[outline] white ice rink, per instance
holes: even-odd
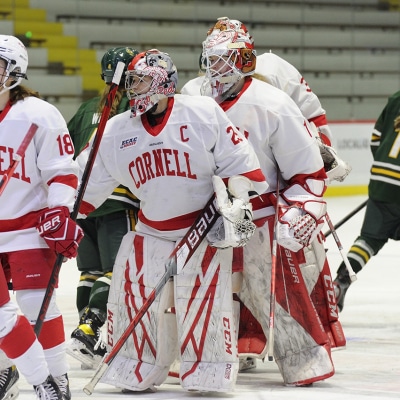
[[[93,371],[82,371],[78,362],[70,358],[70,383],[73,399],[111,399],[142,398],[148,400],[213,398],[220,399],[273,400],[277,399],[300,400],[325,400],[400,399],[400,268],[398,243],[392,241],[388,243],[358,276],[358,279],[348,291],[344,309],[340,316],[347,340],[347,349],[333,352],[336,374],[327,380],[306,388],[291,388],[283,386],[281,377],[274,362],[259,362],[257,368],[239,375],[235,393],[228,394],[195,394],[184,392],[176,379],[170,378],[155,393],[139,394],[122,394],[119,390],[105,384],[98,384],[94,392],[90,397],[83,393],[82,389],[92,376]],[[68,337],[77,324],[77,316],[75,305],[75,295],[78,273],[74,262],[69,261],[62,266],[60,278],[60,287],[57,292],[58,303],[63,312],[66,326],[66,333]],[[332,222],[336,223],[365,200],[365,196],[342,197],[328,197],[328,209]],[[364,209],[336,231],[346,252],[359,232],[364,213]],[[326,245],[333,278],[341,259],[340,253],[331,234],[327,239]],[[34,400],[33,390],[21,376],[19,384],[20,388],[19,400]]]

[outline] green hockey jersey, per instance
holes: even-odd
[[[374,160],[371,169],[371,173],[369,185],[369,197],[374,200],[398,204],[400,201],[400,103],[400,90],[389,98],[387,103],[377,120],[374,127],[371,139],[371,149]]]

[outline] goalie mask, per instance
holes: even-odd
[[[27,79],[28,56],[27,51],[23,43],[17,37],[6,35],[0,35],[0,58],[5,64],[0,76],[0,94],[1,94],[19,85],[24,78]],[[6,86],[7,80],[8,84]]]
[[[124,62],[125,66],[123,73],[124,77],[126,72],[129,64],[136,55],[140,53],[134,49],[129,47],[116,47],[108,50],[103,56],[101,62],[101,76],[102,80],[104,80],[106,84],[111,84],[118,62]],[[121,78],[122,86],[124,86],[124,82]]]
[[[213,97],[219,103],[223,101],[234,93],[239,83],[244,77],[254,74],[256,63],[256,53],[253,39],[249,34],[246,27],[240,21],[224,18],[219,18],[215,26],[208,31],[208,35],[206,39],[203,43],[203,55],[205,67],[205,79],[201,88],[201,94]]]
[[[169,55],[156,49],[153,49],[139,54],[130,62],[126,75],[125,86],[130,103],[132,118],[141,115],[156,105],[162,98],[175,96],[178,79],[177,69]]]

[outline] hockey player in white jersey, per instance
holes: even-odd
[[[318,140],[321,154],[324,160],[324,167],[328,176],[329,182],[336,181],[342,182],[351,171],[351,166],[345,161],[339,158],[336,151],[332,146],[333,136],[327,120],[326,112],[321,103],[318,97],[312,90],[303,76],[294,66],[274,53],[270,52],[258,55],[255,70],[254,77],[265,81],[273,86],[282,90],[290,96],[295,102],[301,111],[303,115],[314,129],[313,131]],[[201,93],[201,86],[204,81],[204,66],[203,55],[200,58],[200,71],[199,76],[188,81],[181,89],[181,94],[197,95]],[[234,24],[248,34],[247,28],[240,21],[234,20],[229,20]]]
[[[237,339],[235,307],[232,296],[232,248],[218,248],[243,245],[251,235],[250,231],[242,237],[231,230],[231,221],[241,220],[249,210],[249,191],[260,194],[266,191],[268,186],[260,169],[256,154],[245,138],[234,126],[223,111],[213,99],[196,96],[175,95],[177,83],[177,70],[168,54],[153,49],[136,56],[128,67],[126,84],[131,110],[113,117],[107,124],[93,171],[84,196],[81,212],[85,215],[102,203],[117,184],[124,184],[139,199],[141,205],[135,232],[129,233],[124,237],[116,260],[109,298],[107,319],[108,345],[113,346],[143,303],[146,297],[159,282],[166,269],[165,263],[176,243],[187,231],[215,191],[217,197],[227,205],[220,207],[224,230],[219,224],[211,231],[181,272],[168,282],[109,367],[101,381],[123,388],[136,391],[152,390],[167,378],[170,366],[177,356],[180,360],[180,383],[185,390],[226,392],[233,390],[238,370]],[[236,193],[236,199],[226,202],[226,188],[222,177]]]
[[[334,180],[343,181],[351,169],[349,165],[339,158],[331,145],[332,135],[327,123],[326,114],[318,98],[308,85],[304,78],[296,68],[286,61],[272,53],[265,53],[256,57],[256,64],[253,77],[264,81],[284,91],[294,100],[303,115],[308,121],[317,140],[328,178],[328,183]],[[300,260],[302,273],[311,296],[325,329],[329,336],[332,348],[344,348],[346,341],[338,317],[337,309],[333,295],[332,279],[324,245],[324,238],[320,235],[311,245],[304,249]],[[241,355],[241,371],[255,366],[255,361],[250,354],[257,354],[259,350],[263,348],[264,337],[257,322],[242,304],[241,315],[241,325],[239,343],[239,351]],[[182,93],[189,94],[198,94],[205,78],[203,69],[202,75],[189,81],[182,89]],[[250,36],[246,26],[237,20],[229,20],[231,28]],[[206,63],[202,62],[204,68]]]
[[[299,266],[303,259],[301,250],[312,242],[318,235],[323,225],[326,205],[322,197],[326,187],[326,176],[316,140],[308,123],[293,100],[281,90],[252,77],[257,63],[253,40],[246,30],[237,27],[237,20],[232,24],[228,18],[221,18],[209,32],[203,46],[206,70],[201,90],[203,94],[214,98],[239,130],[244,133],[254,148],[259,158],[262,170],[270,185],[269,194],[253,201],[254,219],[258,229],[243,251],[244,264],[242,289],[239,293],[240,298],[260,323],[266,337],[269,331],[269,314],[272,253],[270,245],[275,228],[278,238],[276,278],[275,338],[274,356],[283,377],[284,383],[288,385],[307,385],[334,375],[334,369],[330,356],[330,340],[313,305]],[[278,181],[279,191],[278,224],[274,226]],[[265,357],[267,348],[263,348],[259,354],[260,359]]]
[[[62,316],[53,295],[40,334],[38,339],[33,330],[58,252],[68,258],[76,256],[78,243],[82,237],[82,231],[70,217],[78,182],[78,168],[72,158],[74,150],[65,121],[60,113],[55,107],[40,99],[37,93],[21,85],[22,80],[27,77],[28,57],[26,49],[20,40],[12,36],[0,35],[0,175],[5,174],[33,122],[38,128],[0,197],[0,348],[8,357],[1,357],[0,388],[0,399],[15,397],[18,391],[15,386],[20,372],[35,389],[37,399],[59,400],[71,398],[68,382],[68,366],[65,351],[65,336]],[[9,299],[8,284],[12,285],[21,314],[15,304]]]

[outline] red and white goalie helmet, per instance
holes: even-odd
[[[208,35],[206,39],[203,43],[203,56],[205,67],[205,79],[201,89],[201,93],[215,98],[219,103],[231,95],[234,91],[237,83],[244,77],[254,74],[256,63],[256,52],[254,49],[254,41],[248,32],[246,26],[237,20],[231,20],[226,17],[218,18],[217,23],[208,31]]]
[[[132,59],[129,65],[126,73],[125,86],[129,100],[133,118],[139,116],[147,111],[157,104],[162,98],[174,96],[178,81],[178,75],[177,70],[172,60],[168,54],[155,49],[152,49],[145,52],[140,53]]]
[[[0,76],[0,94],[17,86],[21,83],[22,79],[27,78],[26,74],[28,65],[28,53],[23,43],[16,37],[8,35],[0,35],[0,59],[5,62],[4,72]],[[7,85],[4,84],[8,81]]]

